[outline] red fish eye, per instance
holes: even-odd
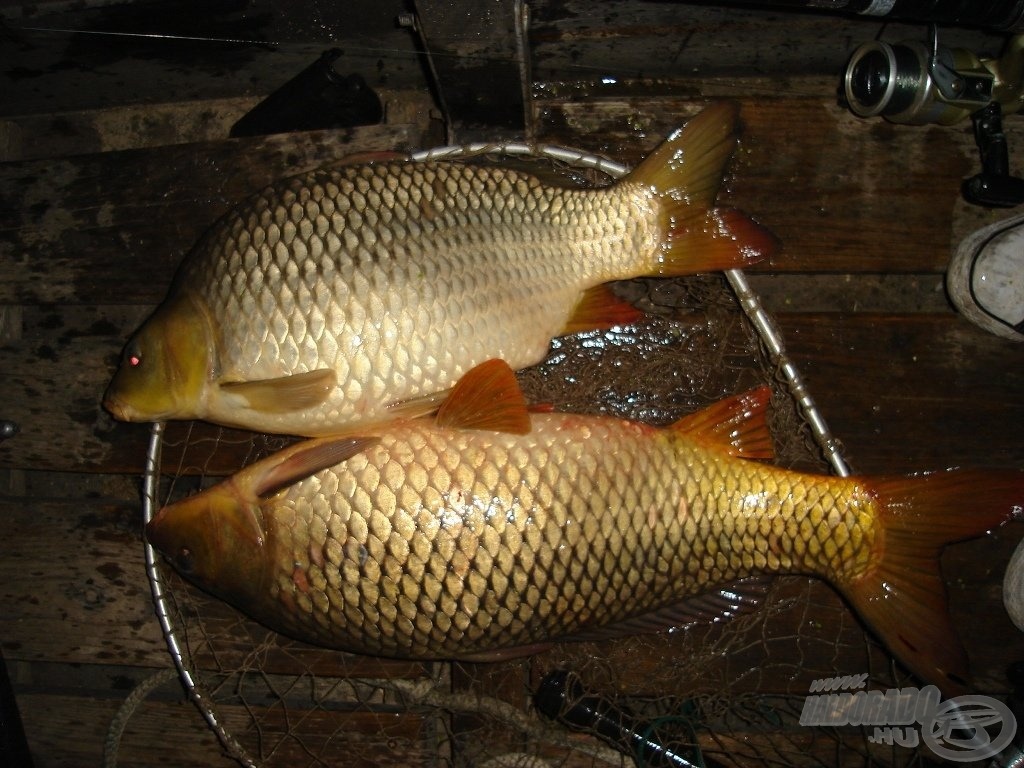
[[[128,357],[129,366],[136,367],[141,364],[141,356],[133,354]]]

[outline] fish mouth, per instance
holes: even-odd
[[[165,411],[144,411],[108,391],[105,395],[102,404],[103,408],[109,412],[116,420],[127,422],[156,422],[161,421],[171,415]]]
[[[141,421],[138,411],[130,405],[108,391],[103,400],[102,405],[115,419],[128,422]]]
[[[108,395],[103,399],[102,406],[115,418],[122,421],[128,421],[128,411],[126,406],[115,398]]]

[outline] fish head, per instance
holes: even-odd
[[[195,495],[166,506],[146,525],[146,539],[156,549],[161,552],[180,574],[203,589],[235,605],[244,605],[259,593],[266,560],[265,545],[266,540],[259,501],[241,492],[233,480],[228,480]]]
[[[104,407],[118,419],[132,422],[203,417],[209,382],[216,367],[216,346],[210,324],[198,301],[186,292],[179,292],[162,305],[143,325],[126,346],[121,362],[104,396]]]

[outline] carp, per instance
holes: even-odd
[[[129,341],[103,401],[108,411],[121,420],[201,419],[255,431],[310,436],[332,434],[342,426],[428,412],[436,406],[430,396],[448,389],[474,365],[499,356],[518,369],[542,361],[555,335],[636,321],[641,313],[609,291],[608,282],[643,275],[678,275],[745,266],[769,257],[776,244],[773,236],[738,211],[713,205],[728,160],[737,144],[737,107],[719,103],[699,113],[616,184],[596,189],[550,186],[518,170],[453,162],[381,162],[322,169],[272,185],[228,213],[198,244],[179,271],[166,300]]]
[[[759,460],[773,456],[765,415],[770,393],[767,387],[732,397],[662,428],[614,418],[530,411],[507,364],[492,360],[470,371],[454,388],[436,415],[395,422],[378,430],[300,441],[198,494],[164,507],[146,527],[147,538],[183,576],[277,631],[320,645],[368,654],[417,659],[493,660],[540,650],[555,641],[637,632],[689,622],[693,606],[724,587],[775,574],[809,574],[829,581],[909,670],[949,691],[962,689],[967,678],[966,656],[951,623],[937,557],[945,543],[972,537],[1022,515],[1024,471],[953,470],[902,477],[833,477],[790,471]]]

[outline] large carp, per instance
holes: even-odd
[[[609,281],[649,274],[676,275],[743,266],[764,258],[774,246],[774,238],[738,211],[712,207],[725,166],[737,143],[737,109],[723,103],[703,110],[616,184],[598,190],[551,186],[514,169],[439,162],[383,162],[318,170],[271,186],[238,207],[214,226],[185,261],[166,300],[130,341],[105,397],[106,408],[120,419],[139,421],[198,418],[258,431],[305,435],[333,434],[339,426],[394,417],[387,405],[416,400],[447,389],[475,364],[500,356],[517,369],[542,361],[554,335],[631,321],[640,314],[606,289]]]
[[[1022,513],[1024,473],[1011,471],[948,471],[917,476],[841,478],[798,473],[751,460],[772,455],[765,414],[767,388],[731,398],[662,429],[606,417],[528,412],[509,368],[494,360],[466,374],[436,416],[398,422],[372,433],[302,441],[243,470],[218,486],[163,508],[147,526],[147,537],[184,576],[274,629],[314,643],[364,653],[407,658],[486,659],[539,650],[554,640],[636,631],[689,620],[693,599],[751,577],[772,574],[812,574],[833,583],[908,669],[951,692],[967,680],[966,658],[951,624],[937,558],[944,543],[976,536]]]

